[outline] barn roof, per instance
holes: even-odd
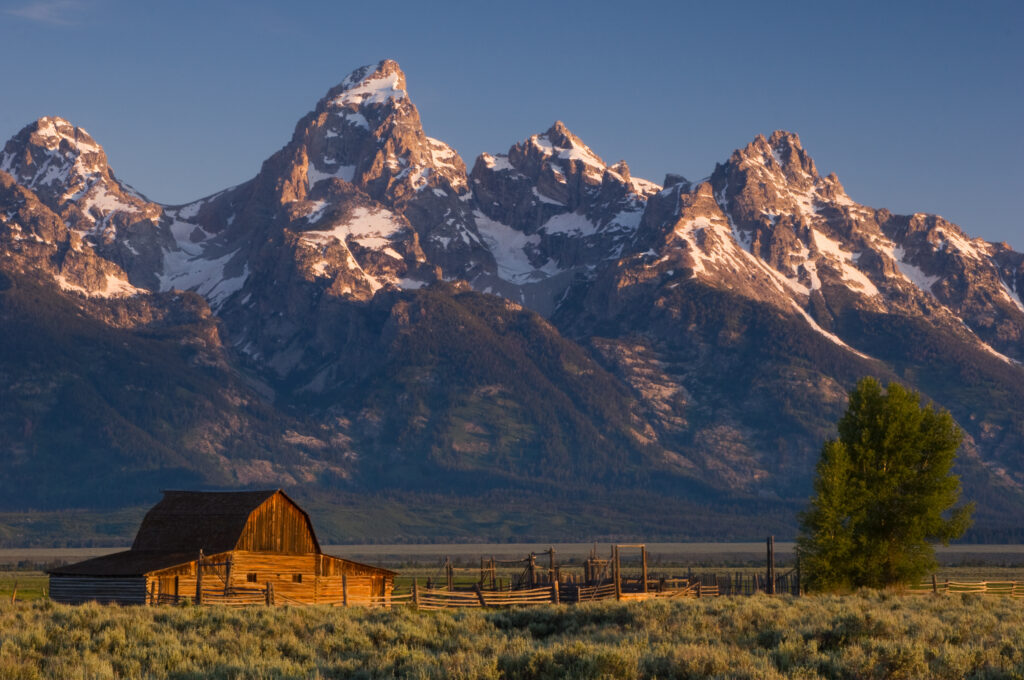
[[[271,498],[278,494],[294,506],[305,520],[317,554],[323,554],[314,532],[308,514],[281,490],[221,492],[163,491],[164,498],[146,514],[130,550],[103,556],[49,570],[51,575],[112,577],[139,576],[195,561],[201,549],[206,555],[230,552],[235,549],[251,514]],[[328,556],[355,566],[394,575],[392,571]]]
[[[252,512],[276,494],[280,494],[299,510],[305,518],[317,552],[321,551],[307,513],[279,489],[254,491],[207,492],[185,491],[164,491],[164,498],[145,515],[132,547],[132,551],[173,552],[197,553],[200,549],[209,554],[229,551],[235,548]]]
[[[172,553],[129,550],[98,557],[77,563],[47,570],[50,575],[73,576],[94,576],[115,577],[142,576],[150,572],[187,563],[196,559],[196,553]]]

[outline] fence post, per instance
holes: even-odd
[[[486,605],[482,590],[478,584],[474,584],[473,588],[478,598],[481,608],[486,607]]]
[[[535,576],[536,566],[535,554],[531,552],[529,555],[529,564],[528,564],[530,588],[536,587],[536,580]]]
[[[766,590],[767,594],[775,594],[776,590],[775,585],[774,545],[774,536],[769,536],[766,541],[767,545],[767,557]]]
[[[700,599],[702,595],[701,591],[702,587],[702,582],[698,582],[696,585],[696,596],[699,600]]]
[[[560,604],[560,593],[559,584],[558,580],[553,580],[551,588],[552,592],[552,602],[557,605]]]
[[[446,560],[447,582],[447,590],[450,592],[454,590],[454,569],[449,556]]]
[[[343,573],[342,576],[342,588],[343,602],[343,606],[347,607],[349,604],[347,580],[347,575]]]
[[[932,590],[934,595],[938,595],[937,584],[937,579],[935,574],[933,574],[932,577]]]
[[[613,547],[613,571],[615,586],[616,600],[621,600],[622,596],[621,569],[618,546],[617,545]]]
[[[641,548],[642,566],[642,582],[641,586],[643,594],[648,592],[647,554],[646,547],[644,544]]]
[[[195,601],[196,605],[202,605],[202,566],[203,552],[200,548],[197,561],[197,569],[196,592]]]
[[[419,602],[418,582],[418,578],[414,577],[412,588],[412,600],[414,605],[418,608]]]

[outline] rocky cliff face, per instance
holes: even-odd
[[[475,199],[477,224],[497,262],[497,271],[482,273],[472,280],[477,288],[520,300],[545,314],[550,314],[574,278],[590,279],[595,268],[617,258],[630,249],[648,197],[661,188],[651,182],[632,178],[624,160],[609,167],[561,122],[556,122],[550,129],[510,148],[507,154],[479,155],[470,177]]]
[[[560,122],[498,154],[480,154],[470,172],[453,148],[426,135],[398,64],[385,61],[353,71],[298,122],[290,141],[247,182],[180,207],[153,203],[116,178],[101,147],[86,132],[59,118],[42,118],[10,139],[0,156],[0,296],[25,332],[48,337],[58,316],[73,313],[92,356],[135,347],[130,375],[73,372],[73,385],[111,383],[97,398],[106,432],[129,431],[120,412],[131,411],[141,434],[126,445],[119,436],[92,442],[97,465],[105,445],[125,451],[117,464],[132,470],[132,450],[149,462],[172,456],[175,469],[221,485],[286,482],[312,489],[400,489],[545,488],[550,480],[606,499],[613,488],[622,510],[647,494],[784,508],[806,493],[814,460],[844,406],[846,389],[865,373],[906,382],[951,411],[968,433],[962,472],[972,492],[999,487],[1002,505],[1024,508],[1023,420],[1012,408],[1022,391],[1024,254],[970,236],[933,214],[903,216],[855,203],[835,175],[821,176],[796,134],[779,131],[737,150],[700,183],[670,174],[662,186],[632,177],[624,160],[610,166]],[[89,400],[58,379],[46,387],[22,375],[15,406],[3,417],[0,448],[23,457],[33,446],[56,447],[20,418],[69,434],[82,423],[61,425],[53,410]],[[150,416],[167,403],[137,414],[129,395],[141,383],[163,384],[167,372],[147,373],[155,358],[189,376],[181,390],[209,412],[164,422]],[[36,324],[24,299],[60,311]],[[33,348],[21,342],[6,351],[33,366]],[[996,502],[982,510],[996,525]],[[171,456],[162,436],[184,453]]]

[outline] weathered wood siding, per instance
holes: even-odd
[[[51,575],[49,581],[49,594],[53,601],[66,604],[78,604],[89,601],[95,601],[103,603],[134,604],[145,604],[147,600],[147,579],[143,577],[95,577]]]
[[[252,512],[235,547],[243,551],[262,551],[295,554],[318,553],[308,516],[279,492],[268,499]]]
[[[322,554],[286,555],[247,551],[234,551],[203,557],[203,600],[212,603],[221,598],[231,598],[232,594],[265,591],[270,583],[276,604],[342,604],[346,598],[351,605],[375,603],[392,593],[393,577],[387,572]],[[168,603],[185,599],[194,600],[196,593],[196,561],[150,573],[146,582],[147,601],[154,603]]]

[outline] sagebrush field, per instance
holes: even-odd
[[[907,596],[884,593],[864,593],[847,596],[719,598],[671,602],[607,603],[569,607],[427,613],[407,609],[381,610],[329,608],[246,608],[63,606],[47,601],[0,603],[0,679],[84,678],[604,678],[1024,678],[1024,605],[1009,598]]]

